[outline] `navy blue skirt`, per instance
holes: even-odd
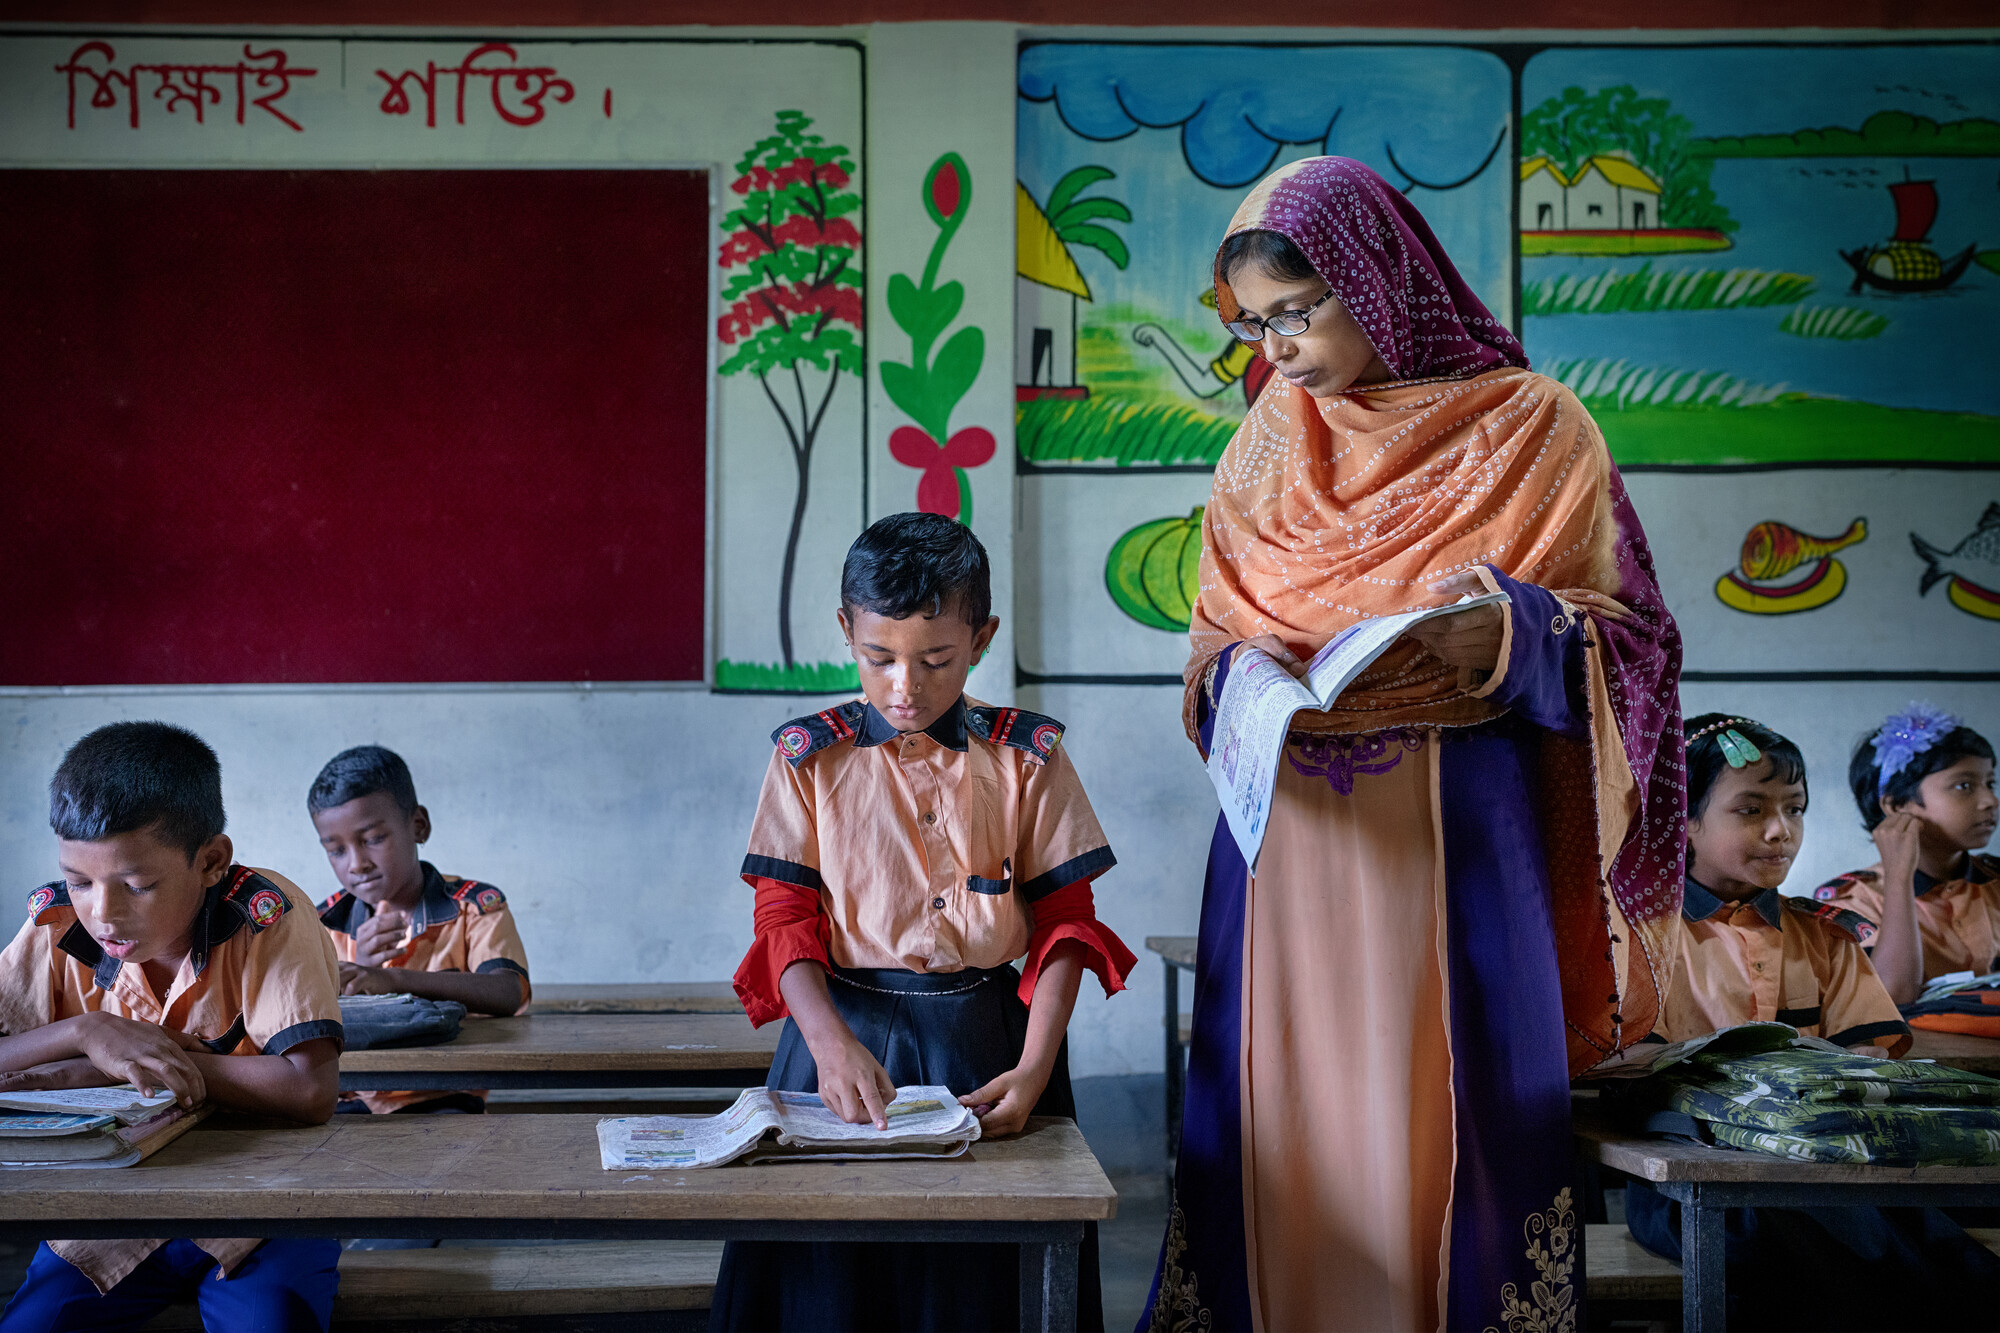
[[[820,1330],[837,1333],[865,1330],[992,1330],[1018,1327],[1020,1250],[1016,1244],[941,1244],[731,1242],[726,1246],[710,1313],[710,1330]],[[843,1019],[898,1086],[942,1085],[963,1096],[1016,1066],[1024,1048],[1029,1012],[1016,995],[1021,976],[1013,967],[925,975],[896,969],[832,969],[828,991]],[[767,1086],[788,1091],[818,1092],[816,1064],[794,1021],[786,1019]],[[1080,1254],[1078,1329],[1103,1329],[1096,1226],[1087,1225]],[[1065,1043],[1035,1115],[1075,1117]]]

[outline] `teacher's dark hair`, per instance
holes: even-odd
[[[931,619],[954,607],[975,630],[985,625],[991,614],[990,565],[986,550],[969,528],[954,520],[932,513],[911,512],[888,516],[872,524],[851,546],[842,571],[841,596],[843,607],[901,620],[915,613]]]
[[[1230,281],[1237,270],[1245,264],[1254,265],[1273,279],[1286,282],[1301,282],[1321,277],[1307,258],[1293,242],[1278,232],[1267,230],[1248,230],[1229,235],[1222,247],[1219,266],[1225,281]]]

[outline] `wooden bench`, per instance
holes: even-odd
[[[340,1065],[341,1090],[417,1089],[421,1090],[606,1088],[739,1087],[762,1085],[768,1073],[781,1031],[777,1024],[755,1029],[741,1011],[734,1013],[590,1014],[499,1017],[468,1020],[455,1040],[434,1046],[370,1049],[342,1053]]]
[[[535,983],[527,1013],[531,1015],[560,1015],[671,1013],[743,1013],[742,1005],[729,981],[705,982],[616,984]]]
[[[1623,1223],[1591,1224],[1586,1229],[1587,1296],[1592,1301],[1651,1302],[1677,1303],[1683,1298],[1681,1267],[1650,1252],[1633,1239]],[[1968,1228],[1967,1233],[1990,1251],[2000,1254],[2000,1229]]]

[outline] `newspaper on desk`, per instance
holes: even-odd
[[[885,1109],[890,1127],[878,1131],[872,1123],[848,1124],[826,1108],[819,1095],[762,1088],[746,1089],[726,1112],[711,1116],[660,1116],[609,1118],[597,1122],[602,1165],[607,1170],[715,1167],[744,1157],[748,1162],[956,1157],[981,1136],[979,1120],[941,1085],[897,1088],[896,1099]]]
[[[1325,709],[1374,661],[1413,626],[1433,618],[1511,601],[1505,592],[1463,597],[1456,603],[1363,620],[1327,643],[1309,664],[1306,680],[1296,679],[1274,658],[1257,647],[1241,647],[1231,662],[1223,697],[1218,707],[1207,767],[1228,823],[1247,864],[1254,870],[1269,821],[1277,774],[1292,717],[1299,711]]]

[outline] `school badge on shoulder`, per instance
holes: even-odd
[[[56,894],[52,887],[45,885],[33,891],[28,898],[28,914],[30,918],[37,916],[54,902]]]
[[[1045,724],[1035,728],[1031,735],[1031,742],[1036,752],[1046,757],[1051,755],[1062,738],[1062,729],[1052,724]]]
[[[283,913],[285,904],[282,895],[274,888],[266,888],[253,893],[247,905],[247,912],[252,922],[260,929],[267,927]]]
[[[780,751],[789,759],[795,759],[807,752],[811,745],[811,735],[803,726],[791,725],[780,729],[778,740]]]
[[[498,889],[491,886],[480,889],[475,898],[476,904],[482,912],[488,912],[505,902],[504,897]]]

